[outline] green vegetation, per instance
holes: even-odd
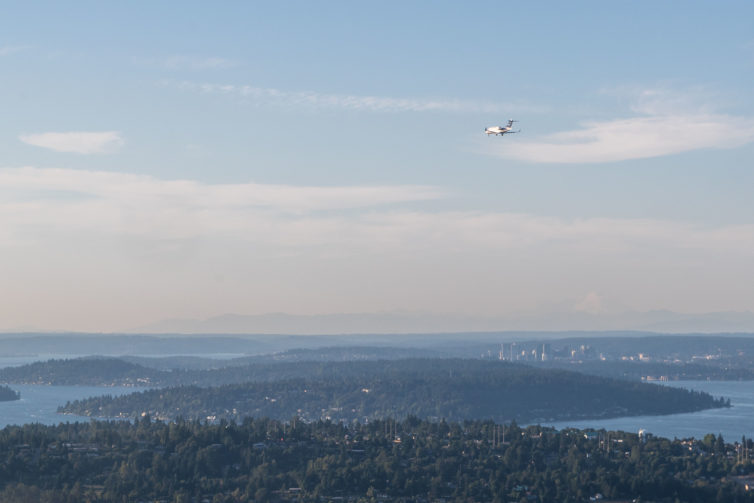
[[[43,503],[95,503],[132,501],[209,502],[337,501],[382,502],[400,501],[499,502],[584,502],[600,493],[606,500],[614,499],[665,502],[751,502],[754,498],[742,485],[753,466],[742,453],[753,446],[749,440],[737,445],[725,444],[722,438],[709,435],[702,441],[671,441],[660,438],[641,439],[635,434],[619,432],[591,432],[497,425],[489,421],[456,423],[422,421],[412,417],[398,423],[391,420],[346,425],[327,422],[277,421],[265,419],[246,419],[240,424],[224,421],[214,425],[180,420],[172,423],[154,422],[148,416],[134,422],[94,422],[87,424],[36,425],[14,426],[0,430],[0,501],[11,503],[32,501]]]
[[[11,401],[20,399],[20,393],[17,392],[6,386],[0,386],[0,402],[5,401]]]
[[[91,398],[66,404],[60,412],[99,417],[138,417],[144,412],[168,421],[177,418],[222,418],[240,420],[247,416],[283,419],[297,415],[311,421],[321,419],[366,421],[380,418],[413,416],[449,420],[486,419],[526,422],[686,412],[725,406],[726,402],[704,393],[640,383],[621,381],[559,370],[544,370],[516,364],[475,360],[399,360],[395,361],[344,363],[280,364],[247,369],[246,377],[265,380],[212,387],[185,386],[151,390],[117,397],[107,396]],[[291,377],[303,374],[309,377]],[[232,373],[243,369],[233,368]]]

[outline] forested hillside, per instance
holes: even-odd
[[[11,401],[20,399],[20,394],[17,392],[6,386],[0,386],[0,402],[5,401]]]
[[[635,501],[704,503],[751,502],[754,496],[743,488],[753,465],[740,453],[752,447],[750,440],[741,445],[724,444],[723,439],[709,434],[703,441],[671,441],[659,438],[640,439],[636,434],[613,432],[556,431],[537,427],[522,428],[488,422],[429,422],[411,418],[398,422],[390,420],[348,425],[325,422],[281,422],[264,419],[247,419],[242,423],[222,422],[216,425],[182,421],[171,423],[155,422],[146,417],[135,422],[98,422],[44,426],[36,424],[0,429],[0,501],[7,503],[92,503],[142,501],[236,503],[252,501],[259,503],[327,501],[390,502],[405,501],[579,503],[598,497],[614,501]]]

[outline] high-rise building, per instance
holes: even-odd
[[[551,355],[551,345],[548,343],[543,343],[541,349],[541,361],[546,361],[550,360],[552,356]]]

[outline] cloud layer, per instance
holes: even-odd
[[[754,286],[739,279],[754,276],[754,225],[701,226],[686,222],[645,219],[564,218],[500,212],[424,211],[419,203],[445,196],[441,188],[414,186],[354,187],[304,187],[257,184],[207,184],[190,180],[166,180],[132,174],[59,169],[15,168],[0,170],[0,248],[5,259],[0,267],[5,286],[0,292],[0,316],[12,325],[37,325],[40,309],[51,327],[109,330],[171,317],[208,317],[223,312],[370,312],[394,309],[491,315],[538,311],[542,305],[568,302],[582,312],[601,312],[616,304],[638,310],[665,308],[680,311],[736,309],[753,309]]]
[[[437,187],[408,185],[388,186],[356,186],[334,187],[298,186],[250,183],[226,184],[207,184],[191,180],[163,180],[151,176],[112,172],[27,167],[0,169],[0,187],[21,194],[20,203],[37,203],[46,201],[59,206],[89,204],[94,200],[104,202],[114,206],[136,200],[144,204],[145,210],[154,210],[156,205],[178,211],[224,209],[229,211],[272,210],[283,213],[301,213],[328,210],[350,209],[440,198],[445,194]],[[61,203],[54,195],[63,192],[74,196],[68,203]],[[24,194],[38,194],[38,199],[27,199]]]
[[[119,132],[114,131],[94,132],[79,132],[49,132],[34,134],[22,135],[18,137],[21,141],[30,145],[36,146],[60,152],[66,152],[84,154],[106,153],[114,151],[120,148],[125,143]]]
[[[662,248],[754,251],[754,226],[744,225],[704,228],[688,223],[648,219],[568,219],[513,213],[463,211],[426,212],[394,206],[444,198],[448,193],[438,187],[413,185],[316,187],[250,183],[208,184],[193,180],[164,180],[147,175],[83,170],[23,167],[0,169],[1,202],[5,217],[2,227],[8,232],[26,225],[39,227],[48,222],[62,233],[67,229],[86,229],[95,233],[123,232],[158,239],[166,237],[208,238],[224,233],[230,236],[253,235],[256,241],[270,240],[305,245],[337,242],[348,236],[360,236],[360,246],[373,249],[375,244],[405,249],[441,246],[446,250],[464,251],[476,245],[496,249],[521,249],[546,243],[577,249],[584,243],[602,251],[626,251],[651,243]],[[290,233],[302,222],[314,227],[321,225],[320,232]],[[258,225],[267,228],[268,233],[259,232]],[[174,226],[170,222],[186,222]]]

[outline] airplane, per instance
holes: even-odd
[[[496,135],[503,135],[513,133],[517,133],[521,131],[512,131],[512,127],[513,123],[518,121],[510,119],[506,127],[500,126],[495,126],[486,128],[485,132],[488,136],[492,134]]]

